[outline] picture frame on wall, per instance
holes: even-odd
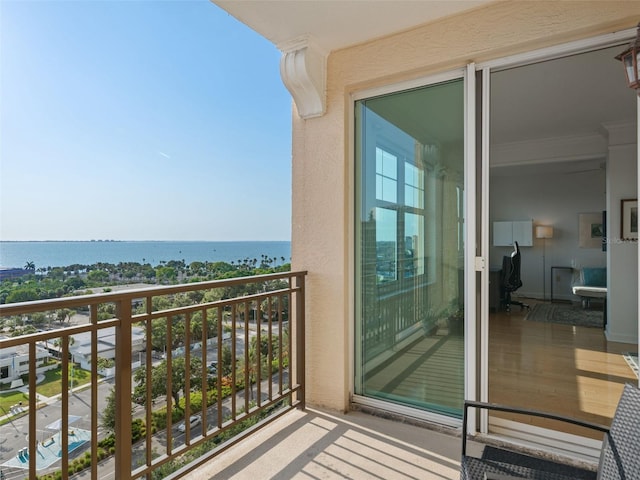
[[[638,241],[638,204],[637,199],[623,199],[621,202],[621,239],[625,240]]]
[[[579,214],[579,248],[602,248],[602,242],[604,237],[602,212],[595,213],[585,213]]]
[[[605,252],[607,251],[607,244],[608,240],[607,233],[607,214],[606,210],[603,210],[602,215],[602,226],[603,230],[602,245],[602,251]]]

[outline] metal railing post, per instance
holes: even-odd
[[[131,423],[131,384],[132,380],[131,351],[132,345],[131,322],[131,301],[127,299],[118,301],[117,310],[118,323],[115,328],[116,334],[116,370],[115,385],[117,402],[116,403],[115,430],[116,441],[115,466],[115,479],[131,479],[132,461],[131,436],[132,432]]]
[[[36,359],[36,346],[34,341],[29,344],[29,402],[28,406],[29,410],[29,421],[28,425],[29,437],[28,444],[29,452],[37,452],[37,441],[36,437],[37,433],[36,424],[37,420],[35,412],[37,412],[37,401],[36,378],[37,376],[35,371]],[[32,478],[36,475],[36,455],[34,454],[29,456],[29,477]]]
[[[296,275],[296,320],[295,324],[296,330],[296,381],[300,388],[298,396],[299,404],[299,408],[303,410],[306,408],[305,397],[306,397],[305,376],[305,354],[306,350],[305,339],[305,275]]]

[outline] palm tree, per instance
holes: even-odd
[[[25,270],[28,270],[35,271],[35,263],[32,261],[27,261],[24,267]]]

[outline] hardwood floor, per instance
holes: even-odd
[[[505,312],[491,313],[489,323],[489,401],[567,415],[609,426],[624,384],[629,382],[638,384],[637,378],[622,356],[623,351],[637,352],[637,345],[607,342],[602,328],[583,327],[525,320],[528,311],[515,306],[510,313]],[[464,388],[463,337],[438,332],[422,338],[399,350],[385,362],[365,374],[365,388],[367,394],[436,411],[455,414],[461,412]],[[505,414],[495,414],[501,417],[542,427],[601,438],[599,434],[549,420]],[[532,308],[537,300],[525,300]]]
[[[638,379],[620,353],[627,351],[637,352],[637,345],[607,342],[602,329],[529,321],[525,320],[527,311],[515,307],[511,313],[499,312],[490,314],[489,341],[489,401],[551,411],[609,425],[625,382],[637,383]],[[559,428],[548,421],[530,418],[518,418],[507,414],[499,416],[550,428]],[[565,427],[561,431],[585,434],[574,427]],[[533,306],[536,300],[526,301]]]

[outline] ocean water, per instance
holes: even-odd
[[[21,268],[28,262],[33,262],[36,268],[61,267],[75,264],[88,265],[100,262],[116,264],[123,262],[149,263],[153,266],[159,265],[162,261],[183,260],[188,264],[194,261],[222,261],[230,263],[247,258],[260,260],[262,255],[266,255],[270,258],[277,257],[277,264],[290,262],[291,246],[289,241],[253,241],[221,242],[186,241],[69,241],[7,242],[3,240],[0,244],[0,267]]]

